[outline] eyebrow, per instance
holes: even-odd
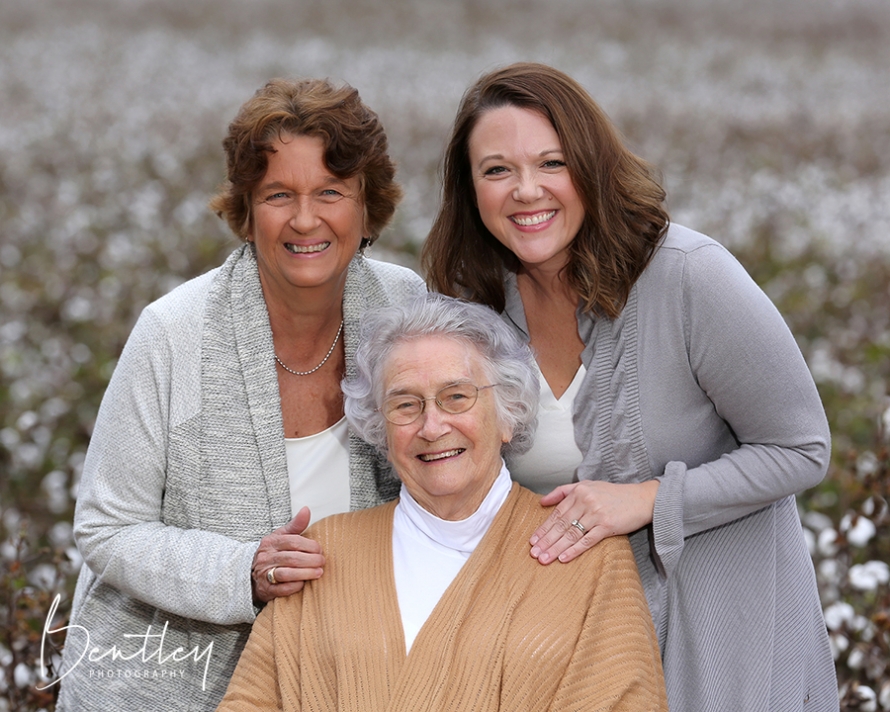
[[[491,160],[504,160],[504,156],[501,154],[491,154],[481,158],[478,162],[480,165],[485,162]],[[539,153],[536,157],[542,158],[554,153],[563,154],[563,150],[559,148],[553,148],[551,149],[547,149]]]
[[[384,393],[382,397],[386,398],[403,395],[417,395],[417,393],[412,391],[407,388],[397,388]],[[442,385],[437,388],[436,393],[446,388],[457,385],[471,384],[473,382],[470,376],[462,379],[449,382]]]
[[[280,181],[274,181],[262,184],[256,189],[262,191],[277,189],[288,189],[288,186],[284,183]],[[324,179],[323,185],[328,186],[340,186],[347,187],[346,180],[338,178],[332,175]]]

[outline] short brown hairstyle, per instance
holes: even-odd
[[[501,268],[518,269],[518,259],[492,235],[484,225],[477,208],[469,158],[469,140],[476,123],[486,111],[510,105],[538,112],[549,120],[559,137],[571,179],[585,209],[585,220],[571,244],[566,276],[569,285],[581,296],[584,310],[614,318],[620,313],[635,282],[645,268],[670,220],[664,206],[665,194],[651,166],[627,150],[616,127],[585,90],[569,76],[549,66],[533,63],[517,63],[484,75],[464,94],[444,158],[442,205],[423,249],[422,262],[430,288],[451,296],[463,296],[502,311],[506,303]]]
[[[388,140],[377,114],[363,103],[357,90],[348,85],[335,86],[327,80],[309,79],[300,80],[272,79],[241,107],[222,143],[226,155],[227,179],[210,203],[211,209],[226,220],[235,234],[246,241],[252,215],[252,194],[266,174],[269,154],[273,152],[272,143],[283,134],[312,136],[321,138],[325,147],[324,158],[327,169],[339,179],[359,177],[368,233],[362,243],[363,247],[374,242],[390,220],[402,195],[402,190],[395,180],[395,165],[388,154]]]

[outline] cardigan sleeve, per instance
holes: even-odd
[[[625,537],[613,537],[600,543],[598,570],[584,623],[571,658],[549,708],[549,712],[573,712],[577,710],[609,710],[613,712],[667,711],[667,699],[658,643],[631,549]]]
[[[296,593],[285,607],[289,609],[286,616],[277,615],[282,599],[273,600],[260,614],[253,626],[247,643],[240,657],[225,695],[216,712],[278,712],[283,709],[281,681],[279,677],[279,666],[286,665],[287,682],[290,686],[287,692],[288,710],[300,710],[299,637],[301,606],[301,593]],[[278,642],[275,635],[282,635],[288,637],[282,656],[278,656]]]
[[[777,309],[736,260],[722,246],[712,242],[686,255],[682,278],[683,318],[689,365],[696,382],[728,429],[738,446],[714,460],[700,464],[669,462],[662,475],[653,518],[656,550],[669,572],[680,553],[684,538],[734,520],[819,483],[827,471],[831,435],[816,386],[794,338]]]
[[[189,352],[189,340],[178,338],[185,327],[178,329],[151,307],[143,312],[128,340],[102,401],[79,485],[73,532],[84,561],[101,583],[107,583],[132,598],[183,617],[227,625],[252,622],[255,617],[250,580],[251,561],[259,542],[241,542],[217,533],[165,525],[162,515],[171,427],[188,428],[190,419],[197,423],[200,406],[198,376],[180,373],[197,366],[197,355]],[[176,306],[192,307],[192,302]]]

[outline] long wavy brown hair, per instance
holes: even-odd
[[[574,79],[549,66],[533,63],[517,63],[484,75],[464,94],[444,158],[441,208],[423,248],[422,261],[430,288],[445,294],[472,299],[502,312],[505,304],[502,269],[519,270],[518,259],[487,230],[477,209],[469,156],[469,138],[483,113],[506,105],[536,111],[548,119],[559,137],[571,179],[585,209],[585,220],[570,246],[570,256],[564,272],[568,284],[578,293],[586,311],[615,318],[623,308],[632,287],[648,263],[670,220],[664,207],[665,193],[650,165],[626,149],[619,131],[587,92]]]
[[[388,153],[388,140],[377,114],[363,103],[356,89],[348,85],[336,86],[327,80],[311,79],[297,80],[273,79],[255,93],[253,97],[243,104],[228,130],[223,146],[226,157],[227,179],[210,203],[211,209],[226,220],[235,234],[246,241],[252,215],[252,194],[265,175],[273,142],[283,134],[312,136],[321,138],[325,147],[324,158],[327,169],[339,179],[359,177],[368,235],[363,238],[362,247],[371,244],[390,220],[402,195],[401,187],[395,182],[395,165]]]

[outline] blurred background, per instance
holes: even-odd
[[[80,561],[70,531],[79,474],[101,396],[127,335],[142,307],[178,284],[221,263],[238,242],[205,205],[224,175],[220,140],[240,104],[272,76],[331,77],[355,85],[386,126],[407,198],[371,256],[414,266],[439,200],[439,160],[461,93],[480,73],[515,60],[539,60],[578,78],[621,128],[633,150],[661,169],[673,219],[721,240],[737,255],[786,316],[817,382],[833,429],[833,465],[823,485],[799,496],[802,520],[816,567],[837,664],[844,709],[890,710],[890,454],[890,0],[468,0],[329,0],[320,4],[290,0],[77,0],[2,0],[0,19],[0,585],[0,710],[53,710],[53,688],[41,692],[40,642],[52,599],[62,595],[52,625],[64,626]]]

